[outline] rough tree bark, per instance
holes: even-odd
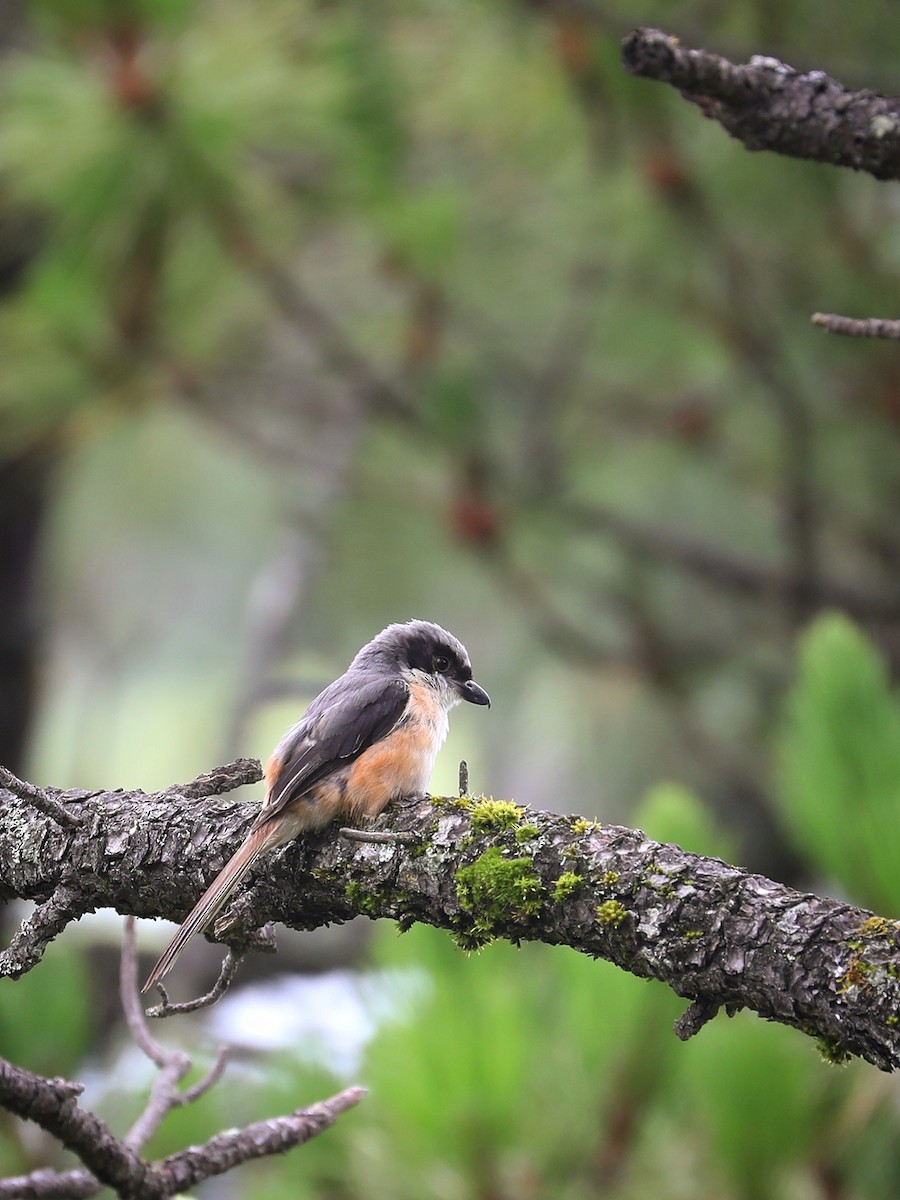
[[[387,811],[374,828],[404,836],[402,841],[358,841],[333,828],[266,857],[225,915],[218,932],[239,949],[252,944],[259,928],[274,920],[302,930],[363,915],[445,927],[466,949],[496,937],[561,944],[661,982],[692,1002],[677,1032],[689,1037],[720,1008],[746,1008],[815,1037],[832,1056],[858,1055],[886,1071],[900,1066],[900,925],[845,903],[799,892],[734,866],[653,841],[636,830],[521,808],[509,802],[465,797],[425,799]],[[0,833],[0,895],[37,900],[38,908],[0,959],[0,974],[18,976],[36,965],[46,943],[82,914],[103,906],[144,917],[182,918],[246,833],[257,807],[218,794],[260,773],[258,764],[243,762],[159,794],[47,792],[79,825],[63,824],[52,811],[37,811],[32,797],[0,791],[5,817]]]

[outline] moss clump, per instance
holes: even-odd
[[[572,824],[572,830],[577,835],[582,835],[600,828],[600,824],[595,821],[590,821],[584,818],[576,818]]]
[[[704,931],[699,929],[692,929],[685,932],[684,935],[685,940],[698,940],[704,938]]]
[[[358,913],[374,918],[381,915],[378,909],[377,901],[362,885],[352,880],[346,885],[345,892],[348,901]]]
[[[524,823],[518,826],[515,831],[515,838],[517,842],[522,843],[531,840],[539,835],[539,830],[536,825]]]
[[[614,870],[607,870],[602,877],[601,883],[607,886],[613,886],[619,881],[619,873]]]
[[[865,920],[861,925],[859,931],[865,935],[871,937],[887,937],[896,932],[897,928],[896,924],[881,916],[874,916]]]
[[[900,1018],[896,1014],[892,1014],[886,1018],[886,1025],[893,1028],[900,1024]]]
[[[854,958],[847,969],[839,980],[838,995],[844,994],[854,987],[864,986],[867,982],[867,977],[876,969],[873,965],[860,958]]]
[[[552,891],[552,897],[554,901],[558,903],[562,902],[583,886],[583,878],[578,874],[574,872],[565,872],[555,881]]]
[[[524,809],[513,802],[486,798],[482,798],[471,803],[470,808],[472,823],[475,828],[480,831],[492,829],[512,829],[519,825]]]
[[[816,1044],[823,1061],[832,1065],[839,1066],[845,1065],[853,1056],[844,1049],[838,1041],[825,1038],[818,1038]]]
[[[534,915],[540,909],[540,882],[534,872],[532,861],[526,857],[514,859],[505,858],[498,847],[491,847],[469,866],[460,868],[456,873],[456,892],[462,908],[474,917],[474,931],[477,935],[490,936],[496,926],[505,924],[517,917]]]
[[[614,927],[618,927],[626,917],[627,911],[623,905],[617,900],[607,900],[597,907],[596,913],[598,922],[602,924]]]

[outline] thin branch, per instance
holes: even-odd
[[[126,1145],[138,1150],[149,1141],[171,1109],[188,1105],[201,1097],[220,1079],[227,1063],[229,1051],[228,1046],[220,1046],[211,1068],[196,1084],[182,1092],[177,1087],[192,1065],[189,1057],[181,1050],[164,1048],[151,1037],[141,1005],[134,917],[126,917],[120,964],[120,997],[129,1030],[134,1041],[143,1052],[160,1070],[152,1085],[147,1105],[124,1139]],[[219,980],[229,978],[229,959],[231,964],[230,975],[233,975],[233,957],[229,954]],[[225,991],[226,983],[220,989]]]
[[[171,1108],[193,1103],[222,1077],[229,1051],[222,1046],[207,1074],[193,1086],[180,1093],[178,1085],[192,1063],[181,1050],[163,1048],[151,1038],[140,1008],[134,918],[128,917],[125,924],[120,967],[120,995],[129,1031],[138,1046],[160,1070],[153,1083],[145,1109],[123,1139],[117,1138],[101,1119],[76,1105],[83,1085],[59,1079],[48,1080],[0,1060],[0,1105],[23,1118],[35,1121],[78,1155],[88,1169],[60,1172],[44,1170],[0,1181],[0,1200],[75,1200],[96,1195],[105,1183],[126,1200],[164,1200],[207,1178],[263,1155],[283,1152],[316,1136],[361,1099],[364,1089],[352,1088],[309,1108],[216,1136],[203,1146],[189,1148],[160,1163],[148,1163],[136,1153],[152,1137]]]
[[[0,788],[4,788],[23,799],[29,800],[32,806],[64,828],[75,829],[81,825],[81,818],[69,811],[45,789],[20,779],[6,767],[0,766]]]
[[[338,831],[340,836],[359,842],[373,844],[414,844],[419,840],[416,834],[409,832],[376,831],[349,827],[340,827]]]
[[[363,1087],[350,1087],[328,1099],[285,1116],[262,1121],[239,1130],[219,1134],[200,1147],[191,1147],[168,1158],[158,1165],[175,1192],[180,1192],[214,1176],[228,1172],[236,1166],[260,1157],[283,1153],[306,1142],[334,1124],[340,1115],[359,1103],[367,1091]]]
[[[682,46],[677,38],[654,29],[640,28],[629,34],[621,44],[625,71],[672,85],[749,150],[768,150],[785,155],[865,171],[880,179],[896,179],[900,173],[900,99],[881,96],[869,90],[851,91],[821,71],[800,72],[773,58],[755,56],[746,64],[737,65],[718,55]]]
[[[866,318],[853,318],[840,315],[817,312],[811,316],[811,323],[832,333],[854,337],[900,340],[900,319]]]
[[[166,1049],[153,1039],[148,1028],[140,1001],[138,963],[136,950],[135,919],[129,915],[125,920],[120,960],[119,986],[121,1003],[127,1026],[134,1042],[149,1060],[161,1069],[167,1065],[173,1052]],[[178,1050],[179,1059],[189,1065],[188,1057]]]
[[[255,784],[261,780],[263,776],[261,765],[258,759],[240,758],[215,768],[208,772],[202,773],[189,783],[173,785],[157,794],[161,797],[177,794],[186,798],[200,799],[223,794],[245,785]]]
[[[169,1000],[166,988],[163,984],[157,983],[157,988],[162,998],[159,1004],[147,1010],[145,1014],[148,1018],[160,1019],[176,1015],[194,1012],[210,1006],[221,998],[233,981],[242,956],[229,949],[224,957],[220,973],[213,987],[206,993],[190,1001],[174,1003]]]
[[[99,1192],[102,1186],[94,1176],[82,1169],[60,1172],[48,1169],[39,1169],[28,1174],[0,1179],[0,1200],[88,1200]]]
[[[194,1084],[177,1095],[176,1099],[179,1106],[185,1106],[194,1102],[200,1098],[216,1084],[222,1076],[229,1060],[231,1049],[227,1044],[220,1044],[212,1064],[204,1076]]]

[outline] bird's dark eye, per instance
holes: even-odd
[[[434,668],[436,672],[443,674],[449,670],[450,666],[450,660],[447,656],[441,655],[436,655],[434,658]]]

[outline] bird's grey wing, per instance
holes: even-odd
[[[387,735],[403,717],[409,700],[409,688],[400,679],[355,679],[349,673],[333,683],[315,699],[300,722],[287,732],[273,753],[266,768],[269,791],[258,821],[268,821],[296,798],[304,794],[339,767],[349,765],[367,749]]]

